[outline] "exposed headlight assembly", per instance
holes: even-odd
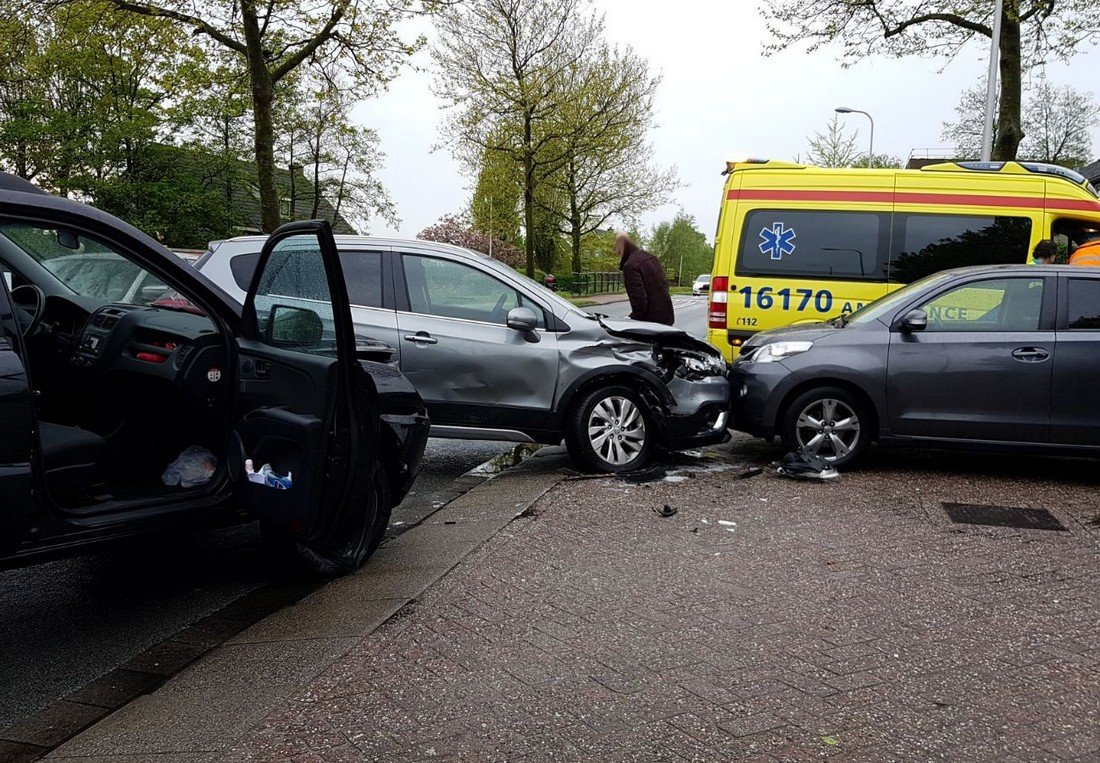
[[[755,350],[747,360],[747,362],[760,363],[776,362],[812,349],[813,341],[781,341],[765,345]]]
[[[708,357],[680,356],[680,359],[684,367],[691,371],[702,374],[719,375],[724,372],[723,361],[717,358]]]

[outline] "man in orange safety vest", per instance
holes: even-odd
[[[1100,238],[1096,238],[1085,242],[1078,246],[1073,252],[1068,260],[1068,264],[1077,266],[1100,267]]]

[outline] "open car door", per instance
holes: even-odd
[[[284,224],[271,235],[261,253],[246,300],[238,336],[239,397],[229,466],[240,503],[264,523],[266,539],[314,573],[337,574],[355,569],[368,557],[386,528],[378,526],[384,491],[377,490],[378,404],[374,382],[357,361],[350,309],[337,251],[328,222],[308,221]]]

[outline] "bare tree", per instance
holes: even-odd
[[[775,42],[765,47],[769,54],[805,42],[811,51],[831,42],[841,43],[843,59],[850,60],[881,54],[896,56],[915,55],[952,56],[973,39],[992,39],[994,3],[990,0],[764,0],[765,18]],[[1021,124],[1022,73],[1029,64],[1038,63],[1051,54],[1067,59],[1079,45],[1100,35],[1100,4],[1094,0],[1004,0],[1004,14],[998,44],[1000,55],[1000,92],[994,159],[1013,160],[1024,136]]]
[[[834,115],[829,122],[825,132],[816,132],[814,137],[809,139],[809,149],[807,153],[807,160],[812,164],[824,167],[850,167],[854,165],[860,153],[856,146],[858,132],[850,134],[846,133],[837,115]]]
[[[535,276],[535,219],[536,193],[543,178],[559,168],[565,158],[557,147],[561,138],[550,121],[562,103],[563,87],[578,64],[601,39],[603,18],[588,14],[588,0],[470,0],[462,6],[449,8],[439,16],[439,40],[432,53],[438,68],[434,89],[453,111],[443,129],[457,154],[473,169],[479,165],[486,150],[510,155],[522,168],[526,266],[528,276]]]

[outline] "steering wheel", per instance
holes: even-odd
[[[15,315],[24,338],[30,337],[41,323],[45,304],[45,295],[41,288],[33,284],[26,284],[15,287],[10,293],[12,302],[16,308]],[[33,307],[29,307],[19,296],[25,291],[33,296]]]

